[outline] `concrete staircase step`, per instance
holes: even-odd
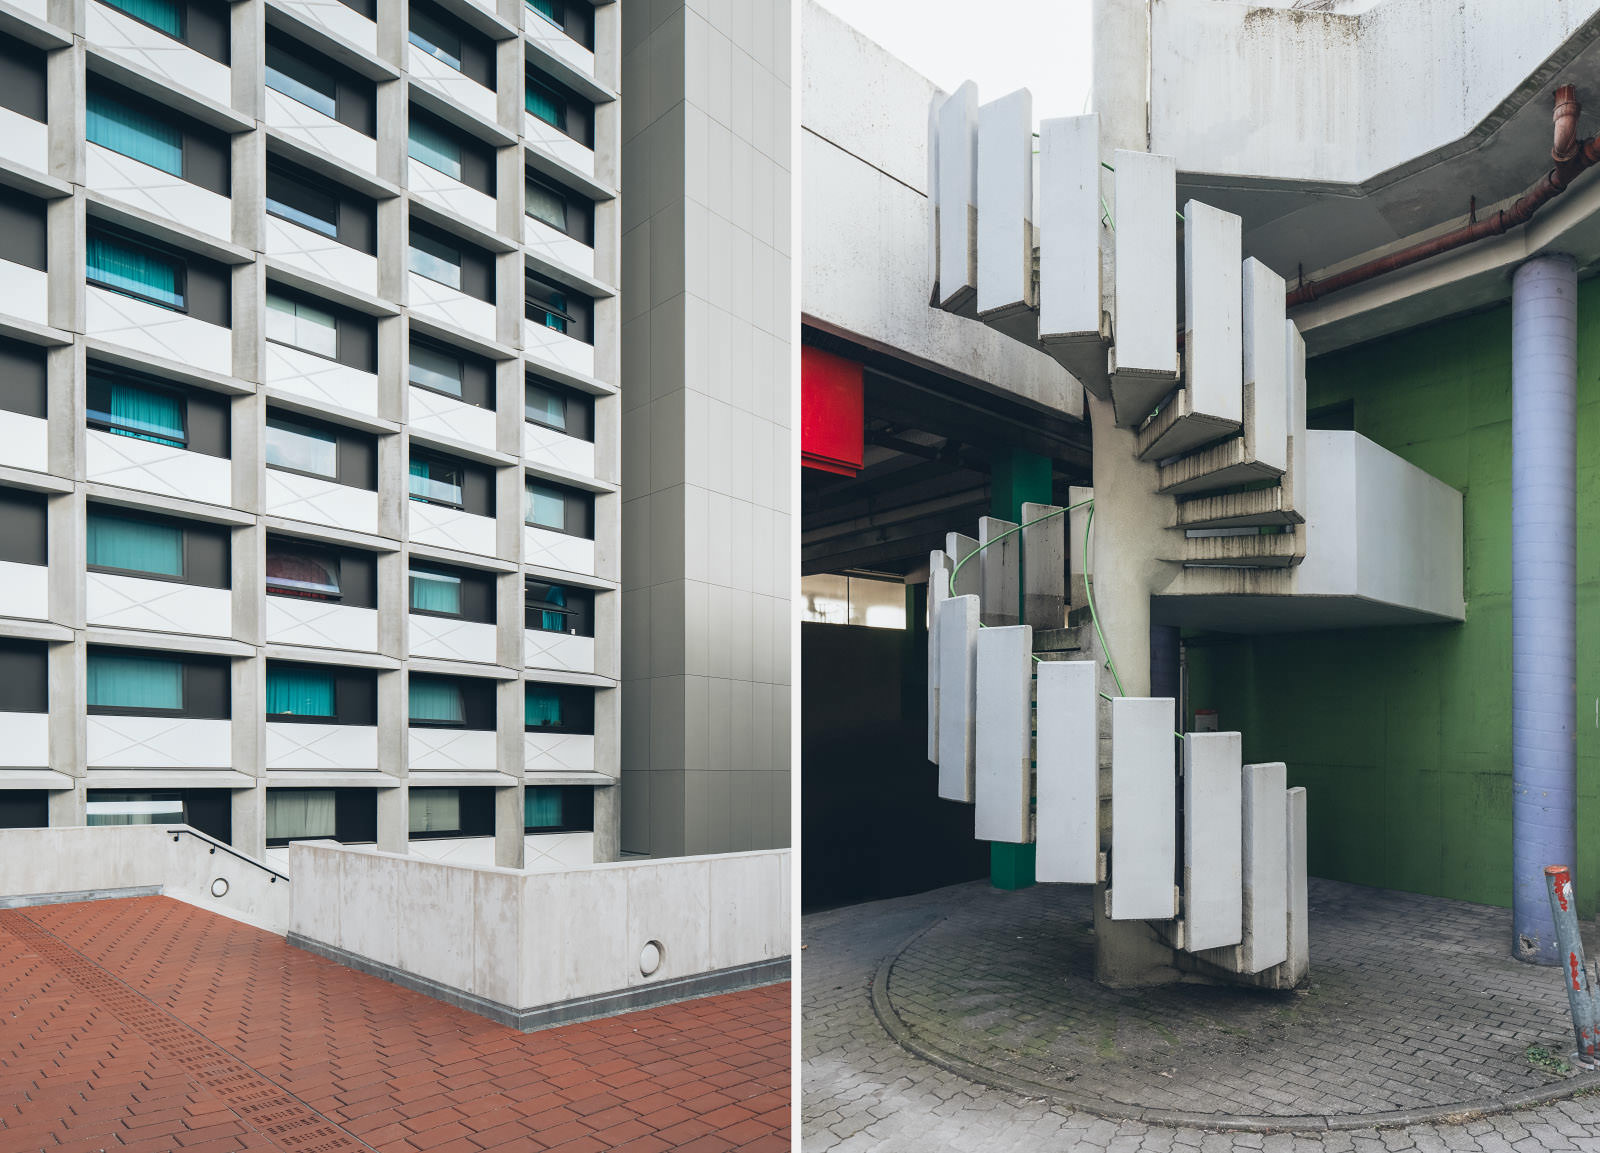
[[[1281,485],[1254,490],[1181,498],[1176,502],[1173,529],[1227,528],[1294,524],[1303,523],[1304,517],[1294,509],[1286,506],[1285,492]]]
[[[1158,491],[1164,494],[1177,496],[1235,487],[1255,481],[1280,477],[1284,471],[1274,466],[1261,463],[1248,455],[1243,438],[1236,437],[1203,449],[1158,468]]]
[[[1298,564],[1305,558],[1298,537],[1293,533],[1248,534],[1190,537],[1185,539],[1182,562],[1188,565],[1269,568],[1282,568]]]
[[[1055,629],[1035,629],[1033,636],[1033,653],[1043,658],[1048,654],[1052,655],[1061,654],[1068,659],[1086,650],[1087,642],[1079,626]]]
[[[1159,413],[1139,429],[1136,438],[1136,456],[1141,459],[1164,459],[1184,454],[1226,437],[1236,435],[1242,427],[1238,421],[1227,420],[1194,410],[1190,392],[1187,388],[1180,388],[1173,393]]]

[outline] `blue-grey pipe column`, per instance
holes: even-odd
[[[1544,875],[1544,866],[1576,861],[1575,665],[1576,643],[1576,266],[1570,256],[1540,256],[1521,265],[1514,276],[1512,299],[1512,543],[1513,955],[1534,964],[1561,963]]]

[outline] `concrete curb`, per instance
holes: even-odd
[[[888,995],[888,979],[895,963],[910,946],[947,918],[940,915],[918,929],[878,962],[868,994],[874,1016],[894,1042],[913,1056],[962,1078],[1025,1097],[1053,1101],[1081,1112],[1110,1119],[1168,1126],[1243,1132],[1308,1132],[1399,1127],[1434,1122],[1459,1124],[1487,1115],[1517,1111],[1600,1089],[1600,1071],[1574,1075],[1559,1084],[1494,1098],[1480,1098],[1417,1109],[1355,1114],[1251,1116],[1124,1106],[981,1066],[932,1046],[916,1036],[896,1012]]]

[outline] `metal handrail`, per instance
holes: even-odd
[[[176,843],[181,835],[187,834],[195,837],[210,845],[212,855],[218,848],[245,863],[267,872],[270,876],[269,883],[275,883],[280,878],[289,883],[290,879],[286,874],[280,873],[263,863],[240,853],[232,847],[190,827],[186,826],[166,829]]]

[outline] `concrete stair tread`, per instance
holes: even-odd
[[[1262,489],[1179,498],[1175,507],[1174,529],[1226,528],[1296,524],[1305,522],[1303,515],[1291,507],[1286,507],[1285,492],[1281,485]]]
[[[1256,533],[1185,538],[1182,562],[1187,565],[1271,568],[1289,567],[1298,564],[1304,559],[1300,537],[1291,533]]]
[[[1195,412],[1188,389],[1180,387],[1172,395],[1160,412],[1139,429],[1136,439],[1135,455],[1140,459],[1163,459],[1185,454],[1224,438],[1238,434],[1241,427],[1240,422]]]
[[[1255,481],[1280,477],[1284,470],[1256,461],[1248,455],[1242,437],[1234,437],[1160,466],[1158,472],[1158,491],[1166,495],[1185,495],[1234,487]]]

